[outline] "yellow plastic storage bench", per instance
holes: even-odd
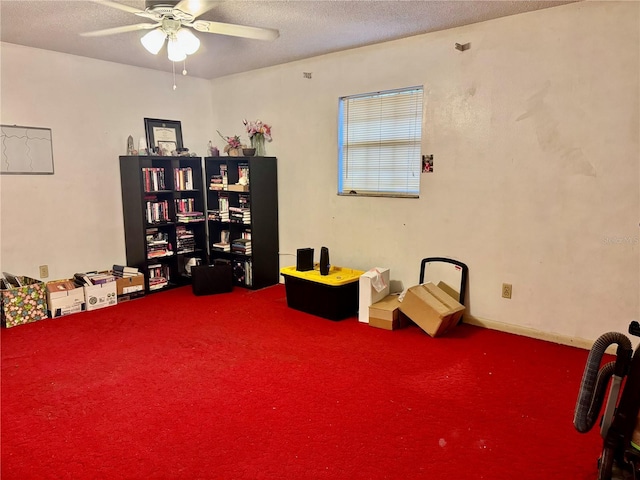
[[[288,307],[331,320],[340,320],[356,315],[358,310],[359,278],[365,271],[332,266],[329,271],[328,275],[321,275],[318,269],[306,271],[297,271],[295,266],[282,268],[280,273],[284,276],[287,302]]]

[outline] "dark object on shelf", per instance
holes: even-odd
[[[191,268],[192,280],[192,290],[194,295],[198,296],[231,292],[233,289],[233,273],[231,263],[216,262],[214,265],[208,265],[194,266]]]
[[[321,275],[328,275],[329,273],[330,268],[329,251],[327,247],[321,247],[320,262],[320,271]]]
[[[256,152],[256,149],[254,148],[243,148],[243,155],[246,156],[254,156]]]
[[[357,315],[358,310],[359,288],[359,277],[365,272],[346,268],[333,267],[325,277],[316,270],[301,272],[296,271],[294,267],[286,267],[280,270],[285,279],[285,288],[288,307],[331,320],[340,320]]]
[[[306,271],[313,270],[314,266],[313,260],[314,252],[314,248],[304,248],[300,249],[297,249],[296,268],[297,271]]]
[[[145,129],[147,144],[150,151],[157,153],[159,149],[173,142],[173,149],[179,149],[183,148],[183,141],[180,121],[144,118]]]

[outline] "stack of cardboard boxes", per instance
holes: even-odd
[[[391,330],[402,328],[413,322],[432,337],[437,337],[445,334],[458,324],[466,308],[454,298],[452,289],[442,282],[437,285],[431,282],[411,287],[402,294],[389,294],[389,269],[378,267],[367,272],[360,277],[360,298],[358,318],[373,327]],[[379,288],[383,283],[387,288]]]

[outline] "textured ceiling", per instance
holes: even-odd
[[[250,1],[229,0],[214,2],[215,6],[198,19],[278,29],[281,37],[272,41],[262,41],[193,31],[201,40],[201,49],[188,58],[186,67],[190,75],[209,79],[347,49],[465,25],[500,17],[571,3],[576,0],[562,1],[523,0],[513,1],[365,1],[301,1]],[[80,33],[148,21],[133,14],[89,1],[60,1],[0,0],[0,40],[5,42],[164,71],[172,71],[172,65],[166,55],[166,46],[157,56],[147,53],[138,40],[147,31],[136,31],[101,37],[81,37]],[[142,0],[118,2],[143,10],[146,3]],[[175,68],[182,70],[182,63]]]

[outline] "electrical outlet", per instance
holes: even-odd
[[[502,297],[507,299],[511,299],[512,295],[512,286],[511,284],[503,283],[502,286]]]
[[[39,265],[40,278],[46,278],[49,276],[48,265],[41,265],[40,267]]]

